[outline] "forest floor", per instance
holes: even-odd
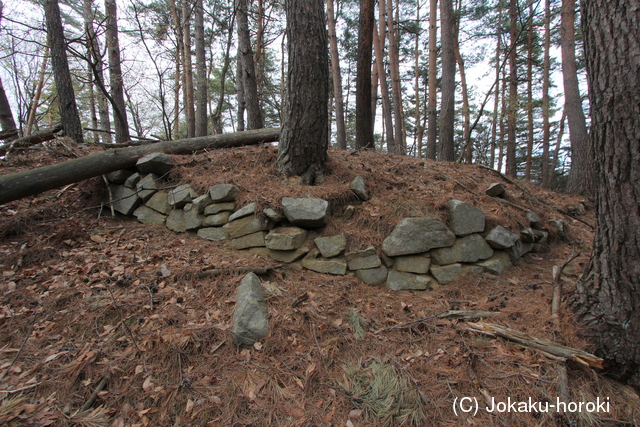
[[[115,216],[102,203],[107,197],[102,179],[93,179],[0,207],[0,425],[19,426],[71,425],[94,426],[361,426],[380,425],[587,426],[640,424],[640,400],[634,390],[581,365],[551,357],[537,350],[472,331],[464,321],[436,318],[437,314],[449,309],[499,311],[487,321],[510,327],[541,339],[588,351],[594,348],[581,338],[569,305],[577,282],[589,261],[595,220],[592,208],[578,198],[555,193],[523,182],[511,183],[489,169],[367,152],[331,151],[325,185],[307,188],[280,177],[275,169],[276,149],[270,145],[174,156],[178,165],[171,175],[173,182],[188,183],[202,195],[213,184],[232,183],[240,187],[239,206],[255,200],[261,208],[277,205],[282,196],[326,198],[336,213],[349,204],[356,205],[355,215],[347,222],[336,217],[321,234],[344,234],[350,250],[379,245],[402,217],[431,214],[447,222],[446,201],[456,198],[485,210],[488,228],[500,224],[518,232],[526,223],[522,208],[536,212],[546,229],[550,219],[561,218],[570,226],[565,239],[553,233],[544,252],[528,254],[502,276],[467,276],[429,292],[394,291],[368,286],[351,276],[328,276],[290,266],[276,266],[271,259],[231,250],[228,244],[203,241],[192,234],[176,234],[161,226],[144,226],[131,217]],[[262,278],[268,297],[270,333],[259,345],[239,351],[232,344],[230,329],[236,288],[243,276],[232,272],[234,267],[278,267]],[[65,160],[75,150],[61,148],[13,156],[0,166],[0,175]],[[536,402],[553,404],[566,393],[572,403],[606,402],[598,412],[544,412],[542,406],[506,406],[501,413],[486,410],[494,402]],[[561,276],[566,297],[557,320],[551,317],[552,267],[563,263],[575,250],[580,253]],[[372,199],[361,205],[347,187],[356,174],[366,179]],[[486,187],[496,181],[506,185],[508,204],[483,195]],[[229,273],[202,278],[198,273],[208,268],[231,269]],[[471,412],[454,411],[454,404],[467,396]]]

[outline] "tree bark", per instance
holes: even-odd
[[[442,62],[442,84],[440,146],[440,161],[455,161],[454,142],[455,97],[455,79],[456,63],[454,49],[455,25],[455,19],[453,9],[453,0],[441,0],[441,40]]]
[[[181,85],[184,91],[185,83],[184,73],[181,71],[182,57],[184,52],[182,30],[181,19],[176,5],[175,0],[167,0],[172,17],[175,33],[176,40],[175,61],[175,72],[174,95],[174,103],[175,117],[173,125],[173,136],[176,137],[179,135],[180,123],[180,91]]]
[[[339,61],[339,55],[336,31],[336,20],[334,10],[334,5],[333,0],[327,0],[328,35],[329,39],[331,62],[331,66],[333,81],[333,90],[335,102],[336,120],[336,135],[337,149],[346,150],[346,132],[344,112],[344,106],[342,92],[342,83],[340,66]]]
[[[640,131],[640,8],[636,0],[591,0],[582,2],[582,26],[584,37],[592,117],[590,140],[591,151],[595,156],[596,230],[594,250],[589,273],[578,285],[579,301],[577,301],[578,315],[585,325],[585,333],[595,343],[597,355],[604,358],[608,374],[635,387],[640,387],[640,267]]]
[[[57,126],[32,133],[29,135],[21,137],[0,145],[0,157],[6,154],[10,149],[13,150],[29,147],[40,143],[54,139],[57,133],[62,130],[62,125],[55,125]]]
[[[461,153],[464,157],[467,164],[472,164],[473,158],[473,145],[471,141],[470,104],[469,106],[468,88],[466,80],[466,76],[464,60],[460,51],[458,36],[458,22],[456,22],[456,27],[454,39],[454,51],[459,70],[463,107],[462,106],[463,120],[463,140],[465,144],[465,152]]]
[[[274,128],[170,141],[165,141],[142,146],[114,149],[40,168],[0,177],[0,205],[5,203],[110,172],[134,166],[139,158],[151,153],[160,152],[168,154],[189,154],[200,150],[244,146],[277,141],[280,135],[280,129]]]
[[[187,138],[195,136],[195,109],[192,59],[191,44],[191,32],[190,27],[191,13],[189,0],[181,0],[182,21],[183,53],[182,57],[183,61],[183,86],[185,105]]]
[[[116,143],[121,143],[130,140],[124,93],[123,79],[121,65],[121,60],[118,35],[117,14],[117,9],[115,0],[105,0],[106,22],[106,35],[109,67],[111,96],[114,102],[114,123]],[[52,58],[56,57],[52,49]]]
[[[567,115],[572,152],[571,159],[571,168],[569,174],[566,191],[571,194],[588,193],[591,187],[591,170],[588,138],[589,137],[579,89],[575,51],[575,0],[562,0],[561,33],[562,68],[565,100],[565,108]]]
[[[286,0],[285,5],[287,19],[288,63],[287,94],[283,127],[280,141],[277,165],[281,173],[286,176],[301,176],[303,184],[308,185],[320,184],[323,180],[324,166],[327,157],[328,139],[328,109],[329,89],[328,38],[325,23],[324,0]],[[370,80],[367,80],[367,91],[370,97]]]
[[[417,158],[422,158],[422,151],[423,129],[421,122],[420,95],[420,51],[419,47],[420,31],[420,4],[418,3],[416,7],[416,29],[414,51],[414,56],[415,60],[414,65],[414,81],[415,103],[415,133],[416,155]]]
[[[545,0],[545,23],[543,73],[542,115],[543,117],[542,163],[542,177],[541,181],[544,188],[550,188],[551,177],[549,151],[550,143],[550,98],[549,94],[550,84],[550,57],[551,35],[550,27],[551,17],[551,7],[550,0]]]
[[[195,46],[196,68],[196,82],[197,90],[195,94],[196,101],[195,122],[195,136],[204,136],[208,134],[208,116],[207,112],[208,96],[208,91],[205,48],[204,19],[203,0],[196,0],[195,4],[194,13]]]
[[[406,155],[406,145],[404,135],[403,102],[402,101],[402,89],[400,80],[399,61],[399,49],[397,32],[393,17],[393,0],[387,0],[387,27],[389,43],[389,57],[393,107],[394,122],[395,126],[394,139],[393,154]]]
[[[37,109],[38,109],[40,102],[41,96],[45,81],[46,72],[48,64],[49,53],[49,49],[48,45],[47,45],[43,59],[39,75],[38,82],[35,87],[34,95],[30,107],[26,125],[24,135],[30,135],[36,122]]]
[[[534,26],[530,24],[528,28],[527,51],[527,119],[528,129],[527,146],[525,168],[525,174],[524,179],[527,181],[531,181],[531,175],[534,139],[534,119],[533,114],[534,110],[533,99],[533,72]],[[533,25],[533,2],[529,2],[529,19]]]
[[[47,31],[52,58],[52,64],[54,72],[54,78],[58,95],[59,113],[66,135],[73,139],[76,143],[81,144],[83,143],[82,127],[77,108],[74,91],[68,64],[66,52],[66,41],[65,41],[59,6],[57,0],[45,0],[44,5]]]
[[[426,157],[435,161],[437,153],[437,137],[438,133],[437,128],[437,0],[430,0],[429,31],[429,59],[428,82],[428,109],[427,113],[428,117],[427,130],[427,144]]]
[[[379,80],[382,104],[382,111],[388,151],[393,153],[393,150],[389,149],[395,145],[394,130],[392,119],[392,111],[387,80],[383,53],[384,41],[383,32],[385,25],[384,19],[379,19],[379,25],[381,29],[380,33],[374,24],[374,36],[373,41],[376,58],[376,64],[378,71],[378,76]]]
[[[375,149],[374,140],[374,134],[371,104],[371,73],[374,15],[374,10],[375,4],[374,0],[360,0],[360,6],[358,32],[358,44],[356,86],[356,147],[359,149]]]
[[[502,0],[498,1],[497,34],[496,40],[495,63],[495,80],[496,84],[494,96],[494,101],[493,118],[491,136],[491,148],[490,167],[495,168],[497,132],[499,127],[500,116],[499,113],[499,108],[501,96],[501,81],[500,77],[501,69],[501,48],[502,26]]]
[[[517,29],[517,20],[518,16],[517,9],[517,0],[510,0],[510,34],[511,48],[509,56],[509,99],[507,117],[507,136],[506,159],[506,175],[512,177],[516,177],[517,173],[516,154],[516,143],[518,98],[517,89],[518,91],[517,60],[517,51],[516,47],[518,34]]]
[[[0,80],[0,125],[2,129],[3,133],[8,132],[16,131],[15,137],[9,137],[8,140],[16,139],[14,138],[17,137],[17,130],[15,122],[12,111],[5,92],[1,79]]]
[[[246,107],[247,118],[246,122],[247,130],[263,128],[263,120],[259,102],[254,59],[251,43],[247,14],[247,0],[236,0],[236,13],[238,37],[238,55],[242,65],[242,71],[241,75],[244,92],[244,100]]]

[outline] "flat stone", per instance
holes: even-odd
[[[265,237],[267,233],[264,231],[260,231],[255,233],[250,234],[239,237],[232,240],[232,248],[237,250],[255,247],[265,247]]]
[[[318,257],[319,251],[314,249],[310,251],[306,257],[302,259],[301,264],[304,268],[321,273],[336,275],[346,275],[347,265],[345,260],[341,258],[335,258],[327,259]]]
[[[205,215],[213,215],[222,212],[230,211],[230,212],[235,210],[235,203],[233,202],[228,202],[226,203],[218,203],[209,205],[205,207],[204,212]]]
[[[140,206],[132,213],[138,220],[140,222],[144,224],[164,224],[167,216],[156,211],[146,206]]]
[[[213,203],[232,202],[236,200],[237,195],[239,191],[235,185],[227,184],[218,184],[220,185],[215,185],[209,188],[209,194]]]
[[[137,161],[136,166],[139,171],[144,174],[152,173],[162,177],[166,176],[173,168],[174,162],[172,157],[164,153],[152,153],[143,157]]]
[[[506,188],[503,184],[499,183],[493,183],[486,189],[485,194],[492,197],[501,197],[505,194],[506,190]]]
[[[114,210],[125,215],[131,215],[140,204],[141,200],[135,190],[121,185],[112,185],[110,186],[113,199],[113,206]]]
[[[480,209],[458,200],[450,200],[447,204],[450,216],[450,229],[458,236],[465,236],[474,233],[480,233],[484,231],[485,225],[485,213]]]
[[[400,221],[388,237],[383,241],[382,248],[383,252],[390,257],[423,253],[435,248],[452,246],[455,242],[455,235],[438,220],[431,217],[415,217],[413,218],[405,218]]]
[[[141,180],[136,184],[136,189],[140,198],[145,202],[149,200],[162,186],[162,182],[158,176],[152,173],[151,173],[139,179]]]
[[[226,211],[214,215],[210,215],[205,217],[203,221],[202,225],[206,227],[216,227],[225,225],[229,222],[230,212]]]
[[[431,259],[426,253],[421,255],[412,255],[396,257],[394,265],[395,270],[403,272],[413,273],[420,274],[426,274],[429,270],[431,263]]]
[[[476,265],[463,265],[462,268],[464,274],[478,275],[483,273],[484,272],[484,268],[480,266]]]
[[[519,239],[518,235],[501,226],[496,226],[485,238],[486,242],[494,249],[504,249],[513,246]]]
[[[129,177],[133,174],[133,172],[125,169],[115,171],[105,174],[108,181],[113,184],[120,185],[124,184]]]
[[[226,240],[230,237],[228,232],[227,232],[220,227],[209,227],[205,228],[198,229],[197,236],[204,239],[212,241],[221,241]]]
[[[275,250],[267,249],[267,256],[268,256],[276,261],[286,263],[292,263],[298,260],[303,257],[309,253],[309,248],[304,247],[293,250]]]
[[[388,273],[386,282],[389,289],[394,290],[426,290],[431,288],[431,279],[427,276],[420,275],[404,272],[400,272],[393,270],[389,270]]]
[[[322,256],[326,258],[334,257],[339,255],[345,250],[346,246],[346,237],[339,235],[334,236],[322,237],[317,237],[314,241]]]
[[[184,217],[185,225],[186,230],[194,230],[202,227],[204,218],[204,215],[200,214],[197,209],[192,207],[192,209],[187,210],[185,209]]]
[[[383,266],[378,266],[380,267],[369,269],[359,270],[355,271],[355,276],[359,279],[363,281],[366,285],[373,286],[380,286],[384,284],[387,278],[388,272],[387,268]]]
[[[274,250],[286,251],[298,249],[305,243],[308,233],[306,230],[296,227],[282,227],[271,230],[264,240],[267,248]]]
[[[248,216],[228,223],[224,227],[229,233],[232,238],[236,238],[268,229],[270,224],[269,220],[265,218],[256,216]]]
[[[501,275],[506,269],[512,266],[509,254],[502,251],[498,251],[489,259],[482,262],[477,263],[476,265],[483,267],[485,271],[491,274],[497,275]]]
[[[280,213],[275,210],[271,208],[267,208],[263,210],[263,213],[271,220],[275,223],[278,223],[285,219],[284,214]]]
[[[259,340],[266,337],[269,329],[268,316],[268,309],[265,300],[263,288],[257,275],[253,273],[248,273],[242,280],[236,292],[236,305],[233,312],[232,319],[232,334],[234,343],[237,347],[246,346],[252,346]]]
[[[184,232],[187,230],[185,220],[185,212],[181,209],[173,209],[169,214],[166,220],[166,227],[175,232]]]
[[[366,201],[369,200],[369,196],[364,178],[361,176],[357,176],[351,181],[350,188],[360,200]]]
[[[257,202],[253,202],[246,205],[235,212],[230,216],[229,221],[230,221],[251,215],[255,214],[257,209]]]
[[[463,272],[462,265],[458,263],[453,264],[442,266],[431,265],[430,271],[433,276],[438,282],[440,284],[445,284],[449,283],[453,281],[460,276]]]
[[[328,221],[329,211],[329,203],[325,200],[314,198],[296,198],[284,197],[282,201],[283,211],[287,219],[294,225],[303,227],[316,228],[326,225]]]
[[[360,270],[371,269],[376,268],[381,266],[381,261],[378,255],[375,247],[371,246],[363,250],[350,252],[344,255],[346,260],[348,268],[353,271]]]
[[[137,184],[141,178],[141,174],[137,172],[134,173],[128,177],[124,184],[124,186],[128,188],[135,189]]]
[[[186,185],[181,185],[169,191],[168,201],[170,205],[176,208],[180,208],[184,207],[187,203],[191,202],[196,196],[195,192],[189,185],[185,184]]]
[[[146,202],[146,206],[158,212],[166,215],[170,212],[171,208],[168,201],[168,192],[163,190],[159,190]]]
[[[194,209],[197,209],[198,213],[203,214],[206,207],[210,205],[212,202],[210,197],[209,194],[205,194],[194,198],[191,202],[192,204]]]
[[[465,262],[470,263],[489,258],[493,255],[493,250],[481,236],[477,234],[473,234],[457,239],[452,247],[435,249],[430,252],[432,261],[436,264],[443,265]]]

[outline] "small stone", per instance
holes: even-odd
[[[512,266],[509,255],[505,252],[500,251],[495,253],[493,257],[489,259],[482,262],[477,263],[476,265],[483,267],[485,271],[491,274],[497,275],[501,275],[506,269]]]
[[[204,239],[212,241],[222,241],[227,239],[230,237],[228,232],[227,232],[220,227],[210,227],[206,228],[202,228],[197,231],[197,236]]]
[[[282,200],[283,212],[287,219],[294,225],[303,227],[316,228],[321,227],[326,225],[328,221],[329,211],[329,203],[325,200],[314,198],[296,198],[284,197]]]
[[[229,221],[231,221],[251,215],[255,214],[257,209],[257,204],[256,202],[252,202],[245,206],[235,212],[230,216]]]
[[[493,254],[493,251],[487,242],[479,234],[473,234],[457,239],[452,247],[435,249],[431,251],[431,258],[434,263],[440,265],[445,265],[463,262],[475,262],[479,260],[490,258]]]
[[[565,239],[567,232],[567,226],[563,219],[553,219],[549,221],[549,225],[554,228],[555,228],[558,235],[561,239]]]
[[[483,273],[484,272],[484,268],[480,266],[474,265],[463,265],[462,269],[464,274],[478,275]]]
[[[453,264],[441,266],[432,265],[430,269],[431,273],[437,281],[441,284],[445,284],[449,283],[453,281],[460,276],[463,272],[462,265],[458,263]]]
[[[375,247],[371,246],[364,250],[350,252],[344,255],[346,260],[348,268],[353,271],[360,270],[376,268],[381,266],[381,261],[377,254]]]
[[[229,233],[232,238],[235,238],[269,229],[270,223],[268,219],[262,217],[252,216],[248,216],[228,223],[224,227]]]
[[[267,233],[264,231],[260,231],[255,233],[254,233],[237,238],[232,240],[232,248],[237,250],[255,247],[265,247],[265,237]]]
[[[213,203],[231,202],[235,202],[239,189],[235,185],[227,184],[219,184],[209,188],[209,194]]]
[[[538,227],[540,222],[540,219],[538,215],[532,211],[527,211],[526,214],[526,218],[529,222],[532,227]]]
[[[504,249],[513,246],[519,239],[518,235],[501,226],[497,226],[489,232],[485,239],[490,246],[495,249]]]
[[[353,216],[355,212],[355,207],[351,205],[348,205],[345,209],[345,210],[342,217],[346,221],[350,220]]]
[[[426,290],[431,288],[431,279],[427,276],[417,275],[410,273],[394,271],[389,269],[386,282],[388,288],[392,290]]]
[[[285,219],[284,215],[271,208],[267,208],[263,210],[263,213],[271,220],[275,223],[278,223]]]
[[[292,263],[298,260],[303,257],[309,253],[309,248],[304,247],[293,250],[275,250],[267,249],[267,256],[268,256],[276,261],[286,263]]]
[[[144,174],[152,173],[163,178],[173,169],[174,162],[172,157],[164,153],[152,153],[143,157],[137,161],[136,166],[139,171]]]
[[[166,227],[175,232],[184,232],[187,230],[185,220],[185,212],[181,209],[173,209],[169,214],[166,220]]]
[[[345,260],[341,258],[332,258],[330,259],[318,258],[319,251],[315,249],[310,251],[306,257],[302,259],[301,263],[304,268],[321,273],[336,275],[345,275],[346,273],[347,265]]]
[[[204,209],[212,203],[211,199],[209,195],[210,194],[204,194],[193,199],[191,203],[192,203],[194,209],[197,209],[198,213],[202,214],[204,213]]]
[[[140,206],[132,213],[138,220],[140,222],[144,224],[164,224],[167,216],[160,213],[146,206]]]
[[[351,181],[350,188],[356,195],[360,200],[365,201],[369,200],[369,196],[364,178],[361,176],[357,176]]]
[[[412,255],[396,257],[394,267],[397,271],[413,273],[420,274],[426,274],[429,270],[431,262],[431,258],[427,255],[422,255]]]
[[[282,227],[271,230],[265,239],[266,247],[273,250],[294,250],[300,248],[305,242],[308,233],[306,230],[296,227]]]
[[[339,255],[345,250],[346,246],[346,237],[339,235],[334,236],[322,237],[317,237],[314,241],[320,252],[323,257],[328,258],[334,257]]]
[[[366,285],[373,286],[380,286],[384,284],[387,278],[388,272],[387,268],[383,266],[376,267],[378,268],[359,270],[355,271],[355,276],[359,279],[363,281]]]
[[[231,202],[226,202],[228,203],[218,203],[209,205],[205,207],[204,212],[205,215],[213,215],[221,212],[230,211],[230,212],[235,210],[235,203]]]
[[[493,183],[487,188],[486,192],[485,190],[486,195],[493,197],[501,197],[505,194],[506,190],[506,188],[503,184],[499,183]]]
[[[244,346],[252,346],[259,340],[263,338],[267,335],[269,329],[268,318],[268,311],[264,296],[264,292],[259,277],[253,273],[248,273],[242,280],[237,290],[236,297],[236,304],[232,318],[232,334],[234,344],[239,347]]]
[[[230,212],[223,212],[213,215],[206,216],[203,221],[202,225],[206,227],[216,227],[225,225],[229,222]]]
[[[181,185],[175,188],[169,192],[168,199],[170,205],[176,208],[180,208],[184,207],[187,203],[191,202],[196,195],[194,191],[189,185],[185,184],[186,185]]]
[[[126,181],[125,180],[124,186],[128,188],[135,189],[137,184],[141,178],[140,174],[136,172],[129,176]]]

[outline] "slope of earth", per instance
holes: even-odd
[[[521,182],[510,182],[492,171],[475,166],[447,164],[377,153],[331,151],[325,185],[307,188],[282,178],[275,169],[276,148],[263,146],[177,156],[172,182],[189,183],[201,194],[211,185],[230,182],[240,188],[238,206],[254,201],[263,209],[277,204],[285,196],[329,199],[334,213],[355,204],[355,214],[348,222],[337,217],[323,230],[323,235],[344,234],[351,250],[379,245],[402,217],[432,215],[447,221],[446,201],[456,198],[486,211],[488,228],[499,224],[519,231],[526,223],[524,210],[533,210],[549,230],[548,220],[560,218],[570,227],[567,236],[551,235],[551,243],[543,253],[528,254],[502,276],[466,276],[431,292],[398,292],[367,286],[354,277],[327,276],[289,266],[276,266],[271,259],[231,250],[227,243],[208,243],[191,234],[176,234],[163,227],[144,226],[129,218],[115,216],[101,203],[108,197],[101,178],[0,206],[0,423],[13,426],[68,425],[99,426],[232,426],[507,425],[636,425],[640,417],[640,401],[633,390],[584,367],[505,340],[472,331],[464,321],[437,318],[437,314],[449,309],[498,311],[488,320],[556,343],[589,351],[590,344],[580,339],[568,302],[591,253],[593,213],[576,198],[561,195]],[[266,339],[248,350],[233,347],[230,330],[236,288],[243,276],[233,271],[236,267],[277,267],[261,278],[269,305],[270,331]],[[581,252],[562,274],[566,298],[558,319],[551,318],[552,266],[561,264],[575,251]],[[5,174],[60,160],[49,152],[14,156],[0,170]],[[556,404],[558,397],[575,403],[606,402],[597,411],[545,412],[542,403]],[[347,187],[356,175],[365,177],[372,199],[361,205]],[[493,181],[507,186],[507,204],[483,195]],[[489,412],[492,402],[530,401],[541,404]],[[469,396],[467,414],[453,404]],[[213,267],[224,272],[214,276],[199,273]]]

